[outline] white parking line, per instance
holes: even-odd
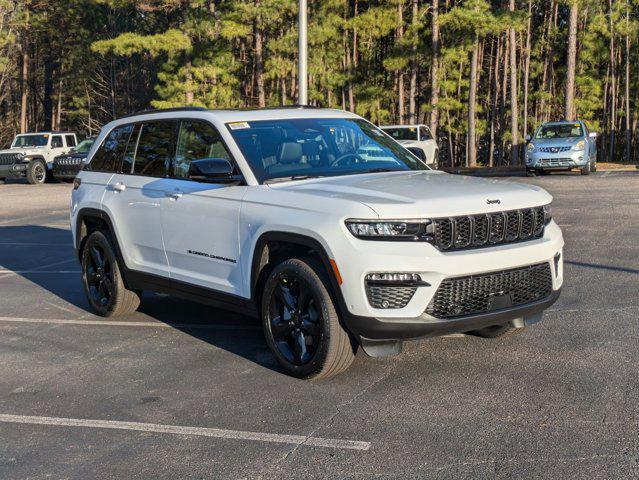
[[[167,323],[144,321],[119,321],[97,320],[52,319],[34,318],[6,317],[0,317],[0,322],[21,323],[50,324],[73,325],[96,326],[118,326],[135,327],[158,328],[170,328],[174,329],[179,328],[199,329],[222,330],[258,330],[262,327],[258,325],[200,324],[172,323]]]
[[[179,426],[145,423],[104,420],[64,418],[53,417],[0,414],[0,422],[39,425],[46,425],[68,427],[78,427],[136,431],[181,435],[187,435],[228,439],[290,444],[298,446],[302,445],[338,449],[367,451],[371,446],[370,442],[313,437],[298,435],[290,435],[233,430],[199,427]]]

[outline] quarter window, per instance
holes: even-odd
[[[63,148],[63,141],[61,136],[53,136],[51,142],[51,148]]]
[[[113,129],[107,136],[102,144],[95,153],[87,166],[87,168],[93,171],[110,172],[116,172],[119,168],[122,156],[126,148],[129,137],[134,126],[130,124]]]
[[[176,121],[162,121],[143,124],[138,143],[133,170],[133,174],[154,177],[165,177],[168,173],[170,164],[174,154],[174,144],[176,125]]]
[[[420,141],[423,141],[430,140],[433,138],[431,133],[429,129],[426,127],[420,127]]]
[[[177,148],[175,160],[173,166],[172,176],[179,178],[188,178],[189,167],[192,161],[207,158],[222,158],[231,161],[230,155],[225,148],[221,138],[216,129],[211,125],[205,122],[194,120],[187,120],[181,122],[178,138]]]

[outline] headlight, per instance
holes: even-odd
[[[572,149],[575,151],[583,151],[585,148],[585,142],[586,141],[582,140],[575,144]]]
[[[527,152],[531,153],[532,151],[533,153],[536,147],[532,142],[528,144],[527,148]]]
[[[548,225],[552,219],[552,215],[551,206],[550,204],[543,206],[544,220],[544,225]]]
[[[409,241],[416,241],[423,240],[426,234],[426,227],[432,222],[429,220],[398,220],[384,221],[362,220],[346,220],[346,225],[349,230],[355,237],[368,240],[386,240]]]

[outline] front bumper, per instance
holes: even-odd
[[[28,163],[16,163],[8,165],[0,165],[0,178],[9,177],[17,177],[22,176],[27,169]]]
[[[549,170],[567,170],[575,168],[581,168],[587,164],[588,159],[585,151],[574,151],[570,150],[563,152],[554,153],[546,152],[540,152],[538,149],[533,152],[526,152],[526,166],[528,170],[534,170],[538,169]]]
[[[503,325],[515,320],[522,319],[524,324],[533,323],[539,320],[542,312],[556,302],[560,295],[560,289],[552,292],[550,296],[540,301],[516,307],[489,312],[459,317],[452,319],[438,319],[425,314],[415,318],[403,318],[390,320],[382,318],[361,317],[352,315],[347,318],[347,324],[352,333],[362,339],[374,342],[394,341],[418,338],[433,337],[454,333],[461,333],[496,325]]]
[[[55,178],[62,179],[71,179],[75,178],[81,169],[83,164],[74,164],[62,165],[55,162],[53,164],[52,171]]]

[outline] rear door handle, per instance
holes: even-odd
[[[113,190],[117,192],[121,192],[125,190],[126,189],[126,185],[122,183],[118,182],[112,186]]]
[[[165,195],[170,198],[176,200],[182,197],[183,196],[183,192],[178,190],[174,190],[172,191],[165,191]]]

